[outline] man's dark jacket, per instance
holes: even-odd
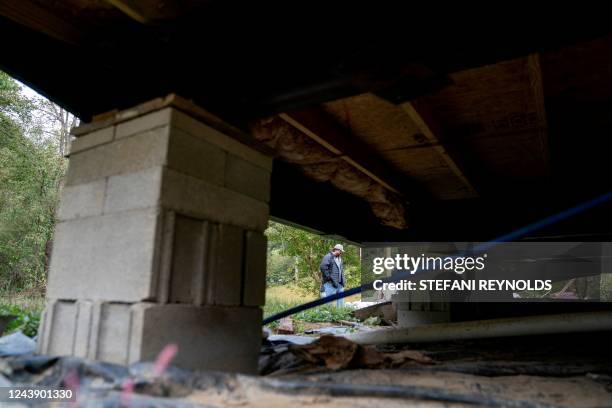
[[[323,257],[320,266],[320,270],[322,275],[321,292],[323,292],[323,284],[327,282],[331,282],[334,287],[336,288],[340,285],[344,286],[344,277],[342,272],[339,268],[334,259],[335,258],[334,253],[330,252]]]

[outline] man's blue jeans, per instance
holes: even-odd
[[[323,286],[323,290],[325,291],[321,293],[321,297],[324,297],[343,292],[343,286],[339,285],[338,286],[337,288],[334,288],[332,283],[328,282],[326,282]],[[343,307],[344,305],[344,298],[340,298],[342,299],[337,299],[336,303],[336,307]]]

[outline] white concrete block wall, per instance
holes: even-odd
[[[216,130],[196,119],[178,110],[172,110],[172,126],[217,146],[230,153],[248,162],[271,172],[272,168],[272,159],[265,155]]]
[[[171,303],[188,303],[202,305],[202,297],[201,293],[204,289],[204,276],[206,272],[205,265],[207,254],[207,244],[209,232],[209,222],[178,215],[175,217],[173,247],[171,257],[172,261],[168,287],[169,288],[167,297]]]
[[[53,334],[47,340],[48,353],[56,355],[69,355],[73,354],[75,333],[78,320],[77,307],[76,302],[72,301],[64,302],[53,302],[51,306],[53,310],[50,316],[50,324],[49,328],[52,329]],[[63,335],[55,335],[55,333],[63,333]]]
[[[244,278],[243,287],[243,297],[242,304],[248,306],[256,306],[265,304],[266,275],[266,270],[267,238],[263,233],[252,231],[246,231],[246,239],[245,270],[243,273]]]
[[[143,115],[130,120],[125,121],[116,125],[115,139],[120,139],[161,127],[165,127],[170,123],[173,109],[168,107],[166,108]]]
[[[84,299],[135,302],[155,297],[154,280],[156,276],[157,230],[160,219],[159,209],[133,210],[61,222],[56,226],[47,292],[50,298],[65,299]]]
[[[263,202],[268,202],[270,197],[270,174],[269,170],[260,167],[234,155],[228,154],[226,162],[225,175],[225,187],[233,191],[236,191]]]
[[[202,368],[225,371],[255,372],[261,339],[261,326],[262,310],[257,307],[235,307],[201,306],[144,302],[129,304],[125,303],[53,300],[48,303],[53,310],[54,329],[43,332],[39,343],[39,352],[52,355],[72,355],[121,364],[128,364],[139,361],[154,360],[162,349],[169,344],[178,345],[178,352],[174,364],[187,368],[196,369]],[[61,328],[61,336],[55,333]]]
[[[79,137],[73,144],[68,173],[59,208],[47,295],[49,299],[41,327],[40,351],[49,354],[69,354],[121,363],[154,357],[168,341],[179,342],[179,360],[184,367],[254,371],[260,340],[261,306],[264,302],[266,241],[262,233],[267,226],[270,176],[272,159],[173,108],[165,108]],[[230,350],[235,356],[226,358]]]
[[[81,137],[72,142],[70,149],[70,154],[74,154],[87,149],[103,144],[111,142],[114,138],[115,126],[109,126],[111,127],[104,128],[86,135],[86,137]]]
[[[399,292],[391,297],[393,303],[397,310],[398,324],[401,327],[414,327],[427,324],[450,322],[450,304],[446,298],[437,297],[425,291],[418,292],[407,294],[403,292]]]
[[[163,126],[97,146],[93,148],[70,155],[69,166],[66,178],[66,185],[76,185],[102,179],[110,176],[138,171],[156,166],[163,166],[166,162],[169,137],[169,126]]]
[[[105,214],[130,210],[142,209],[155,207],[159,207],[160,203],[161,186],[163,173],[163,168],[158,166],[147,169],[129,173],[120,174],[109,177],[106,182],[105,197],[103,211]]]
[[[91,324],[94,311],[94,301],[82,300],[77,302],[76,303],[77,309],[76,324],[73,343],[72,347],[73,353],[76,356],[84,358],[88,357],[88,349],[90,342],[91,328]]]
[[[234,371],[255,373],[257,369],[257,362],[261,346],[261,328],[262,310],[256,307],[229,307],[207,306],[199,307],[175,304],[164,305],[148,304],[134,305],[134,309],[140,307],[141,314],[135,314],[133,319],[142,331],[132,333],[143,341],[143,345],[137,352],[130,355],[130,362],[154,359],[162,348],[171,343],[178,345],[178,352],[175,363],[180,366],[192,369],[204,368],[221,371]]]
[[[241,304],[243,273],[242,269],[244,252],[244,230],[238,227],[225,224],[217,224],[214,229],[214,239],[215,245],[209,256],[208,269],[207,274],[209,279],[207,281],[208,288],[206,300],[206,304],[237,306]]]
[[[227,188],[213,185],[203,180],[169,169],[165,169],[162,184],[161,202],[162,207],[188,216],[241,227],[251,230],[263,231],[267,228],[269,212],[268,204]]]
[[[104,303],[101,308],[101,312],[99,326],[97,336],[98,337],[97,348],[95,351],[95,359],[111,362],[118,362],[122,363],[129,362],[129,342],[130,338],[131,322],[133,315],[131,306],[123,303]]]
[[[166,165],[167,167],[202,180],[206,180],[209,184],[223,186],[225,178],[226,159],[228,155],[226,151],[208,142],[184,132],[174,127],[171,129],[172,135],[171,141],[169,147]]]
[[[91,182],[77,185],[65,186],[62,191],[62,198],[58,209],[57,218],[59,221],[63,221],[85,217],[101,215],[103,211],[106,193],[106,179],[100,179]]]

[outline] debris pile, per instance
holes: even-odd
[[[331,371],[346,369],[369,368],[401,368],[416,364],[434,364],[433,360],[421,352],[414,350],[403,350],[396,352],[381,352],[373,346],[362,346],[342,337],[324,335],[312,343],[302,345],[283,343],[265,348],[260,358],[260,375],[278,375],[292,373]]]
[[[156,362],[137,363],[127,366],[91,361],[73,357],[54,357],[29,354],[0,358],[0,387],[13,387],[21,385],[76,389],[78,407],[85,408],[123,406],[127,407],[180,408],[242,406],[262,408],[290,406],[297,408],[317,406],[333,408],[383,405],[389,408],[408,406],[439,407],[459,407],[468,404],[497,407],[577,407],[612,406],[612,369],[610,365],[609,336],[593,337],[568,337],[570,348],[554,347],[550,337],[445,343],[427,346],[427,352],[418,351],[403,345],[362,346],[340,337],[324,336],[308,344],[299,345],[265,340],[260,362],[263,375],[255,376],[205,371],[191,371],[169,366],[160,369],[160,362],[168,362],[171,353],[162,352]],[[57,406],[50,403],[35,406]]]

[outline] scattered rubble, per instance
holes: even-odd
[[[433,360],[417,350],[404,350],[397,352],[381,352],[372,346],[362,346],[344,338],[328,335],[324,335],[315,341],[308,344],[288,344],[272,345],[268,350],[263,352],[260,358],[260,375],[277,375],[295,372],[310,372],[333,371],[351,368],[382,368],[403,367],[414,363],[427,364],[432,364]]]
[[[278,328],[276,330],[278,334],[293,334],[295,333],[293,324],[293,320],[289,317],[284,318],[280,319]]]
[[[69,357],[26,355],[0,358],[0,386],[32,385],[54,387],[78,387],[78,406],[83,408],[126,406],[130,407],[177,408],[243,406],[269,408],[320,406],[325,407],[367,407],[384,404],[387,408],[407,406],[426,407],[463,407],[469,405],[536,408],[555,407],[597,407],[612,406],[612,368],[610,364],[609,336],[593,337],[569,336],[563,344],[551,343],[552,337],[537,337],[429,344],[426,350],[417,350],[408,345],[361,346],[341,337],[323,336],[318,339],[302,336],[284,336],[272,335],[264,342],[260,362],[261,376],[253,376],[205,371],[189,371],[170,366],[160,371],[159,364],[145,362],[124,366]],[[286,340],[295,338],[315,340],[308,344],[295,344]]]
[[[392,302],[383,302],[355,310],[354,314],[357,319],[363,321],[371,317],[378,317],[387,321],[397,321],[397,312],[393,306]]]

